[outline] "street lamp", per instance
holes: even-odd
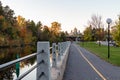
[[[95,34],[95,28],[93,28],[92,31],[92,38],[94,42]]]
[[[111,18],[108,18],[106,21],[108,25],[108,60],[110,57],[110,47],[109,43],[110,39],[110,23],[112,22]]]

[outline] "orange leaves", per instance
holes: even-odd
[[[58,31],[61,30],[61,24],[57,22],[52,22],[51,25],[52,25],[51,28]]]
[[[25,38],[26,34],[27,30],[26,32],[26,21],[24,17],[23,19],[23,17],[19,15],[17,18],[18,30],[19,28],[20,33],[20,37]]]
[[[52,24],[51,22],[51,31],[56,35],[58,35],[61,29],[61,24],[57,22],[53,22]]]
[[[26,22],[25,18],[21,17],[23,16],[18,16],[17,19],[18,26],[21,28],[26,27]]]
[[[0,20],[4,20],[4,16],[0,15]]]
[[[25,38],[26,34],[26,28],[25,30],[24,28],[20,30],[20,36],[23,38]]]

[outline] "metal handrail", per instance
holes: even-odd
[[[8,67],[18,62],[22,62],[21,61],[29,59],[39,54],[40,53],[34,53],[32,54],[31,54],[27,56],[14,60],[0,65],[0,71],[3,70],[3,69]],[[23,74],[16,79],[17,80],[21,80],[23,78],[37,67],[39,66],[37,65],[34,66]],[[51,50],[53,47],[48,48]],[[58,47],[58,45],[55,46]],[[43,62],[42,60],[41,62]],[[39,64],[41,64],[40,62]]]
[[[48,48],[51,50],[52,48],[53,47]]]
[[[32,71],[38,66],[36,65],[30,69],[20,76],[15,80],[21,80],[23,78]]]
[[[31,58],[37,55],[37,53],[33,53],[33,54],[20,58],[6,63],[0,65],[0,71],[4,68],[5,68],[18,62]]]
[[[11,61],[0,65],[0,71],[3,70],[3,69],[8,67],[18,62],[22,62],[21,61],[29,59],[37,55],[39,53],[34,53],[29,55],[28,55],[24,57]],[[30,69],[16,79],[17,80],[21,80],[23,78],[37,67],[37,65],[36,65]],[[52,49],[52,47],[48,48],[51,49]]]

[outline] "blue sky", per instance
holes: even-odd
[[[117,18],[117,14],[118,16],[120,13],[120,0],[2,0],[2,2],[3,6],[7,5],[11,6],[9,7],[14,10],[16,16],[20,15],[26,18],[27,19],[34,20],[36,22],[40,21],[44,24],[43,25],[51,26],[51,23],[54,21],[59,21],[57,22],[61,23],[62,30],[67,30],[68,32],[75,27],[82,32],[85,28],[85,24],[86,25],[88,24],[88,20],[90,20],[92,15],[95,14],[101,15],[102,16],[102,20],[105,24],[106,20],[106,18],[110,17],[114,22]]]

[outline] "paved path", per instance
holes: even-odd
[[[93,54],[92,54],[86,50],[80,47],[75,44],[71,44],[70,51],[67,63],[66,69],[64,75],[63,80],[120,80],[120,67],[113,66],[110,64],[102,60]]]

